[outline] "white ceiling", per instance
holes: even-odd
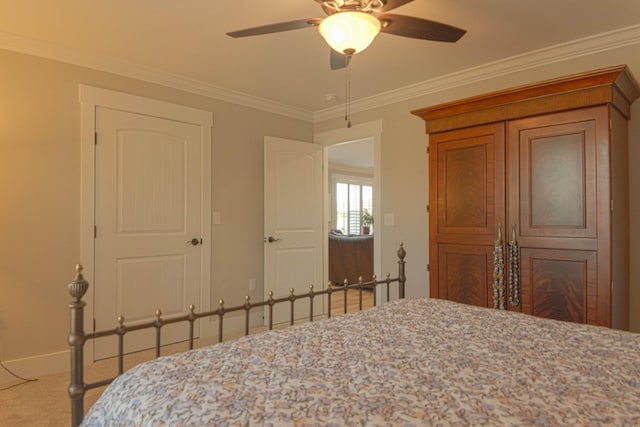
[[[338,110],[344,101],[345,71],[330,71],[329,66],[329,48],[314,28],[232,40],[225,32],[283,21],[325,16],[318,3],[309,0],[0,0],[0,48],[23,51],[114,72],[147,78],[156,82],[247,103],[282,106],[306,118],[328,109]],[[468,33],[455,44],[432,42],[380,34],[368,49],[354,57],[351,66],[353,100],[366,99],[508,58],[595,35],[621,29],[632,30],[635,38],[640,30],[640,0],[417,0],[393,10],[394,13],[430,19],[466,29]],[[337,102],[327,102],[326,94],[337,94]]]

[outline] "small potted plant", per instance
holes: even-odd
[[[362,216],[362,233],[366,235],[370,234],[371,226],[373,224],[374,220],[373,215],[366,209],[364,209]]]

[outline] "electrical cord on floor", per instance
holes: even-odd
[[[12,376],[16,378],[21,380],[22,382],[14,384],[11,385],[3,388],[0,388],[0,391],[8,390],[8,389],[30,382],[37,381],[37,379],[35,379],[25,378],[15,373],[5,366],[3,362],[0,359],[0,367],[1,367]]]

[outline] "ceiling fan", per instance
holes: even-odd
[[[236,38],[260,35],[312,27],[318,27],[321,34],[327,43],[332,47],[330,61],[331,69],[339,69],[345,67],[353,55],[362,51],[372,42],[379,32],[417,39],[447,42],[457,42],[467,31],[449,25],[425,19],[388,13],[389,11],[413,1],[414,0],[313,0],[319,4],[328,16],[324,18],[314,18],[302,19],[260,26],[227,33],[228,36]]]

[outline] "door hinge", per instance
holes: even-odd
[[[93,322],[93,330],[95,333],[96,329],[96,320],[94,317]]]
[[[428,145],[427,144],[426,151],[428,155],[430,151],[430,146]]]
[[[426,207],[426,211],[429,215],[430,211],[430,207],[429,203]]]
[[[614,210],[614,206],[612,198],[610,201],[610,210],[612,211]]]
[[[427,271],[430,272],[430,264],[427,264]]]
[[[94,225],[94,238],[97,238],[97,227],[98,226]]]
[[[94,132],[94,145],[97,145],[98,141],[98,133],[96,132]]]

